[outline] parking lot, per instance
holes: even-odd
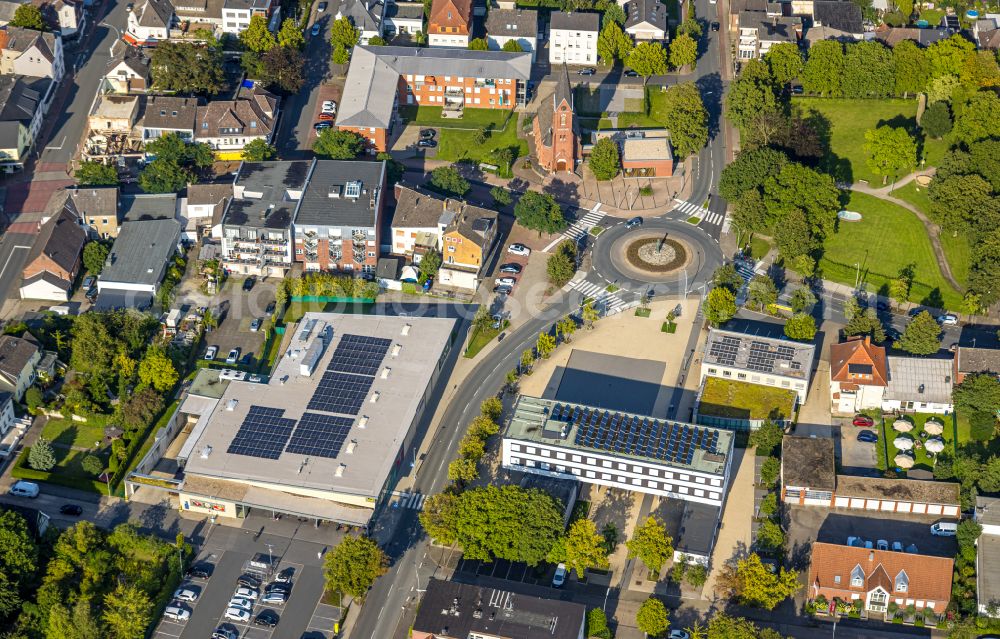
[[[266,319],[268,305],[275,300],[275,292],[276,278],[258,279],[250,291],[243,291],[244,277],[229,277],[211,308],[220,322],[218,326],[207,335],[205,340],[207,346],[218,346],[217,361],[224,362],[230,350],[234,348],[240,348],[240,359],[248,358],[245,362],[247,366],[254,368],[258,365],[266,334],[263,330],[251,331],[251,324],[256,319]]]
[[[834,433],[839,433],[839,441],[835,440],[836,444],[840,447],[839,453],[843,472],[849,474],[867,476],[879,476],[880,474],[877,468],[876,456],[881,450],[882,442],[874,443],[861,442],[857,440],[858,433],[865,429],[852,426],[849,418],[835,420]],[[874,432],[878,432],[877,428],[868,428]],[[836,425],[836,421],[840,421],[840,426]]]

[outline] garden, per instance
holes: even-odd
[[[913,413],[897,417],[887,416],[882,419],[880,431],[882,453],[886,455],[887,467],[907,471],[906,465],[912,463],[911,469],[932,471],[940,454],[946,450],[950,453],[954,451],[954,438],[955,430],[953,416],[921,413]],[[906,462],[903,458],[909,457],[913,462]]]
[[[497,151],[504,149],[513,149],[511,161],[528,154],[528,143],[518,137],[517,114],[507,110],[466,108],[461,119],[441,118],[441,107],[417,106],[400,107],[400,116],[410,124],[437,128],[439,132],[435,160],[447,161],[470,160],[479,163],[498,164]]]
[[[796,393],[790,390],[713,377],[706,377],[699,407],[699,414],[735,419],[761,420],[766,419],[790,419],[794,412]]]

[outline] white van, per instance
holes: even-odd
[[[957,522],[938,522],[930,526],[930,534],[937,536],[955,536],[957,533]]]
[[[20,480],[13,484],[10,490],[10,494],[15,496],[31,498],[36,498],[39,494],[40,490],[38,484],[31,482]]]

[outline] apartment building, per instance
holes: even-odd
[[[245,145],[255,140],[271,141],[278,111],[278,97],[256,85],[252,90],[244,91],[234,100],[216,100],[196,109],[196,118],[195,141],[207,144],[215,151],[219,160],[239,160]]]
[[[537,47],[538,29],[538,11],[530,9],[492,9],[489,13],[486,21],[487,43],[490,50],[500,51],[510,42],[516,42],[521,50],[532,54],[532,62],[534,62]]]
[[[763,58],[773,45],[781,43],[797,43],[802,34],[802,22],[800,17],[787,17],[771,12],[743,11],[739,15],[738,59],[752,59]]]
[[[564,12],[559,11],[551,13],[549,39],[549,64],[589,65],[596,64],[598,60],[597,44],[600,27],[600,13]]]

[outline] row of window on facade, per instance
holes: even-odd
[[[598,459],[594,457],[585,457],[575,454],[570,454],[560,451],[555,451],[555,458],[559,460],[567,460],[577,463],[584,463],[588,465],[597,465]],[[632,465],[631,472],[658,477],[660,476],[660,470],[640,465]],[[686,473],[663,470],[663,477],[667,479],[677,479],[681,481],[692,481],[691,476]],[[544,457],[552,457],[552,451],[543,447],[539,452],[534,446],[524,446],[523,452],[530,455],[539,454]],[[708,483],[713,486],[720,487],[722,483],[720,478],[714,478],[709,481],[704,477],[695,475],[693,481],[703,484]],[[605,468],[613,468],[615,464],[611,460],[601,459],[601,466]],[[617,462],[617,470],[629,471],[629,464],[624,462]],[[510,443],[510,449],[514,452],[522,452],[522,445],[515,443]]]
[[[761,383],[761,379],[759,375],[753,375],[749,379],[750,383]],[[739,371],[736,376],[738,380],[747,380],[747,374]],[[781,386],[785,388],[792,388],[791,384],[789,380],[781,380]],[[775,382],[774,378],[766,377],[763,382],[773,386]],[[805,388],[804,382],[797,382],[794,386],[795,389],[801,390]],[[726,370],[722,370],[722,377],[732,377],[732,371]],[[709,375],[718,375],[718,370],[713,368],[708,368]]]
[[[614,481],[620,484],[666,491],[698,497],[706,497],[712,499],[719,499],[719,493],[696,488],[653,480],[644,480],[640,478],[629,478],[619,475],[614,476],[609,473],[600,473],[599,478],[603,481]],[[521,465],[531,468],[537,467],[543,470],[571,474],[592,479],[598,479],[598,473],[594,471],[582,471],[576,468],[570,468],[560,465],[551,465],[545,462],[538,462],[530,459],[522,460],[516,457],[511,457],[511,465]]]

